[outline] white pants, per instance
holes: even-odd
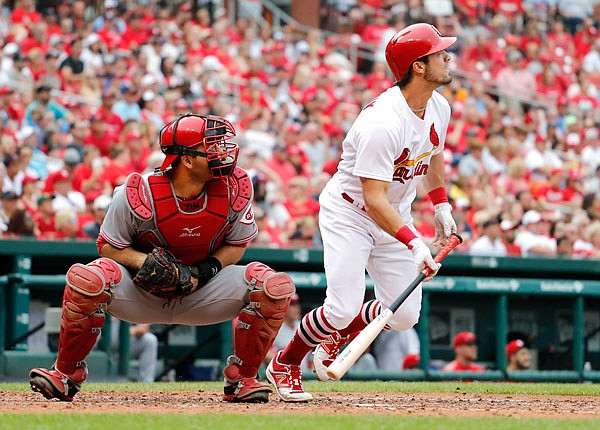
[[[380,300],[384,308],[390,305],[414,279],[418,273],[418,268],[414,261],[413,256],[406,246],[382,230],[363,210],[344,200],[330,181],[320,196],[320,205],[319,222],[324,248],[324,262],[327,285],[326,297],[324,303],[324,315],[328,322],[337,329],[345,328],[359,312],[364,299],[365,289],[365,268],[374,283],[375,297]],[[388,324],[392,329],[405,330],[416,324],[420,313],[422,293],[420,284],[400,307]]]

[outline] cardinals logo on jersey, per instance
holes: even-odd
[[[437,148],[438,147],[440,143],[439,141],[439,137],[434,127],[434,126],[433,122],[430,128],[430,137],[429,135],[430,141],[435,148]]]
[[[408,148],[404,148],[403,152],[402,153],[398,158],[394,160],[394,164],[397,168],[400,165],[404,165],[405,163],[408,159],[410,154],[410,150]]]
[[[243,224],[247,224],[249,225],[254,223],[254,214],[251,206],[249,206],[240,221]]]
[[[423,158],[429,156],[432,152],[425,153],[418,156],[414,159],[410,159],[410,151],[408,148],[404,148],[402,154],[394,160],[394,169],[393,180],[403,183],[403,184],[414,177],[427,174],[429,164],[423,162]]]

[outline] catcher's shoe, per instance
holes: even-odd
[[[223,400],[228,402],[261,403],[266,403],[269,399],[269,394],[273,392],[270,386],[257,380],[256,378],[243,378],[240,380],[234,382],[230,382],[225,377],[224,384],[224,393]]]
[[[31,379],[30,382],[31,389],[36,392],[40,392],[47,399],[52,399],[56,398],[62,401],[72,401],[75,394],[80,391],[80,386],[76,385],[72,380],[62,373],[54,369],[35,368],[30,371],[29,375]]]
[[[314,369],[320,381],[326,381],[330,379],[327,374],[327,369],[336,358],[342,348],[348,340],[348,337],[343,337],[337,332],[335,332],[322,342],[315,348],[313,360],[314,364]]]
[[[313,396],[303,390],[302,381],[302,375],[300,366],[294,365],[283,364],[279,362],[281,351],[273,357],[266,370],[267,379],[272,383],[275,388],[277,393],[281,399],[286,402],[307,402],[313,399]]]

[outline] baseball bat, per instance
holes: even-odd
[[[397,298],[389,307],[382,311],[380,315],[365,327],[336,358],[328,368],[327,373],[330,378],[334,380],[339,380],[359,358],[384,328],[395,312],[404,302],[407,298],[426,277],[431,273],[432,269],[426,266],[404,291]],[[434,258],[435,263],[440,263],[446,256],[450,252],[464,240],[457,234],[453,233],[447,242]]]

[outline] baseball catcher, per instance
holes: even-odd
[[[155,173],[143,175],[132,173],[116,191],[97,240],[99,258],[87,264],[75,264],[67,271],[57,359],[51,369],[35,368],[30,371],[31,388],[48,398],[71,402],[88,375],[85,359],[95,344],[105,319],[105,312],[125,321],[150,324],[210,325],[239,317],[235,331],[233,351],[224,370],[224,400],[232,402],[267,402],[271,387],[257,380],[258,369],[282,323],[295,287],[290,277],[256,261],[245,266],[236,265],[243,255],[247,245],[258,233],[251,206],[253,195],[252,183],[245,171],[236,166],[239,147],[229,141],[236,134],[232,124],[220,117],[186,114],[167,124],[160,132],[159,142],[166,159]]]

